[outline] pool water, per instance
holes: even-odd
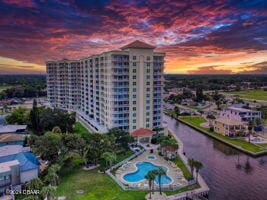
[[[147,159],[151,160],[155,160],[157,158],[154,156],[147,156]]]
[[[150,162],[140,162],[136,164],[137,169],[135,172],[129,173],[123,176],[123,179],[128,182],[139,182],[145,180],[145,177],[149,171],[155,170],[160,168],[160,167],[165,171],[167,171],[167,169],[168,168],[155,165]],[[162,185],[169,184],[172,182],[172,179],[166,175],[163,175],[161,178],[161,183]],[[158,176],[156,176],[155,181],[157,185],[158,183]]]

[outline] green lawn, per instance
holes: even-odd
[[[90,133],[80,122],[76,122],[74,125],[73,131],[76,133],[83,135],[86,135]]]
[[[167,196],[173,195],[179,193],[185,192],[191,190],[199,188],[201,186],[199,184],[196,184],[188,186],[178,189],[180,190],[172,191],[164,191],[164,194],[165,192]]]
[[[261,90],[247,90],[243,91],[229,92],[232,94],[237,95],[241,98],[253,99],[258,100],[263,100],[267,101],[267,91]]]
[[[10,85],[0,85],[0,92],[13,86]]]
[[[202,123],[207,121],[201,117],[196,116],[190,117],[180,117],[179,119],[196,127],[196,128],[200,129],[209,135],[210,135],[226,142],[239,147],[245,150],[247,150],[254,153],[260,152],[264,150],[261,146],[250,143],[241,139],[230,138],[222,135],[215,132],[212,132],[208,129],[210,128],[205,128],[199,125]]]
[[[179,156],[177,156],[175,160],[173,162],[182,170],[184,177],[188,180],[190,179],[191,175],[190,171],[189,171],[185,165],[185,164]]]
[[[57,189],[57,196],[66,196],[68,200],[127,200],[144,200],[147,192],[143,191],[125,191],[114,181],[106,174],[99,174],[97,169],[89,171],[85,171],[81,169],[67,170],[66,169],[61,172],[61,176],[60,183]],[[85,191],[83,195],[76,194],[76,190],[81,189]]]

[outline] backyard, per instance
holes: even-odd
[[[241,98],[253,99],[258,100],[262,100],[267,101],[267,91],[261,90],[246,90],[242,91],[230,92],[230,94],[237,95]]]
[[[231,144],[235,146],[253,153],[257,153],[263,151],[264,151],[264,148],[262,146],[253,144],[241,139],[231,138],[224,136],[215,132],[210,131],[209,128],[202,127],[201,124],[207,121],[203,118],[198,116],[191,116],[189,117],[179,117],[179,121],[180,120],[188,124],[192,125],[196,128],[199,129],[206,134],[214,137],[229,144]]]
[[[76,169],[70,169],[72,170],[65,169],[61,171],[61,176],[60,183],[58,187],[56,192],[57,196],[65,196],[69,199],[74,200],[88,200],[86,199],[95,200],[126,200],[124,199],[131,200],[140,200],[144,199],[147,192],[143,191],[125,191],[114,181],[106,174],[102,174],[98,173],[98,168],[90,171],[86,171],[78,168]],[[75,190],[84,190],[84,194],[77,194]]]

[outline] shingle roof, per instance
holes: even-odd
[[[6,142],[23,141],[24,141],[24,136],[21,134],[16,134],[12,133],[14,134],[0,134],[0,143],[3,142],[3,143]]]
[[[20,164],[20,170],[23,171],[27,171],[29,170],[38,168],[40,164],[38,160],[35,155],[29,152],[22,152],[17,154],[1,157],[0,158],[0,163],[8,162],[14,160],[18,160]]]
[[[137,136],[146,136],[153,135],[154,132],[152,130],[143,128],[139,128],[141,129],[138,129],[132,132],[131,135],[132,136],[136,137]]]
[[[122,47],[120,48],[123,49],[131,48],[142,49],[154,49],[155,47],[153,46],[138,40],[135,41],[129,44]]]

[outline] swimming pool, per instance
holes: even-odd
[[[148,157],[147,155],[147,159],[151,160],[155,160],[156,158],[157,157],[153,155],[149,155]]]
[[[148,172],[153,170],[158,169],[161,167],[164,171],[167,171],[167,168],[165,167],[154,165],[153,163],[149,162],[140,162],[136,164],[137,169],[135,172],[129,173],[123,176],[123,178],[125,181],[133,183],[134,182],[139,182],[145,180],[145,177]],[[166,175],[163,175],[161,178],[161,183],[162,185],[169,184],[172,182],[172,179]],[[157,185],[158,183],[158,176],[156,176],[155,181]]]

